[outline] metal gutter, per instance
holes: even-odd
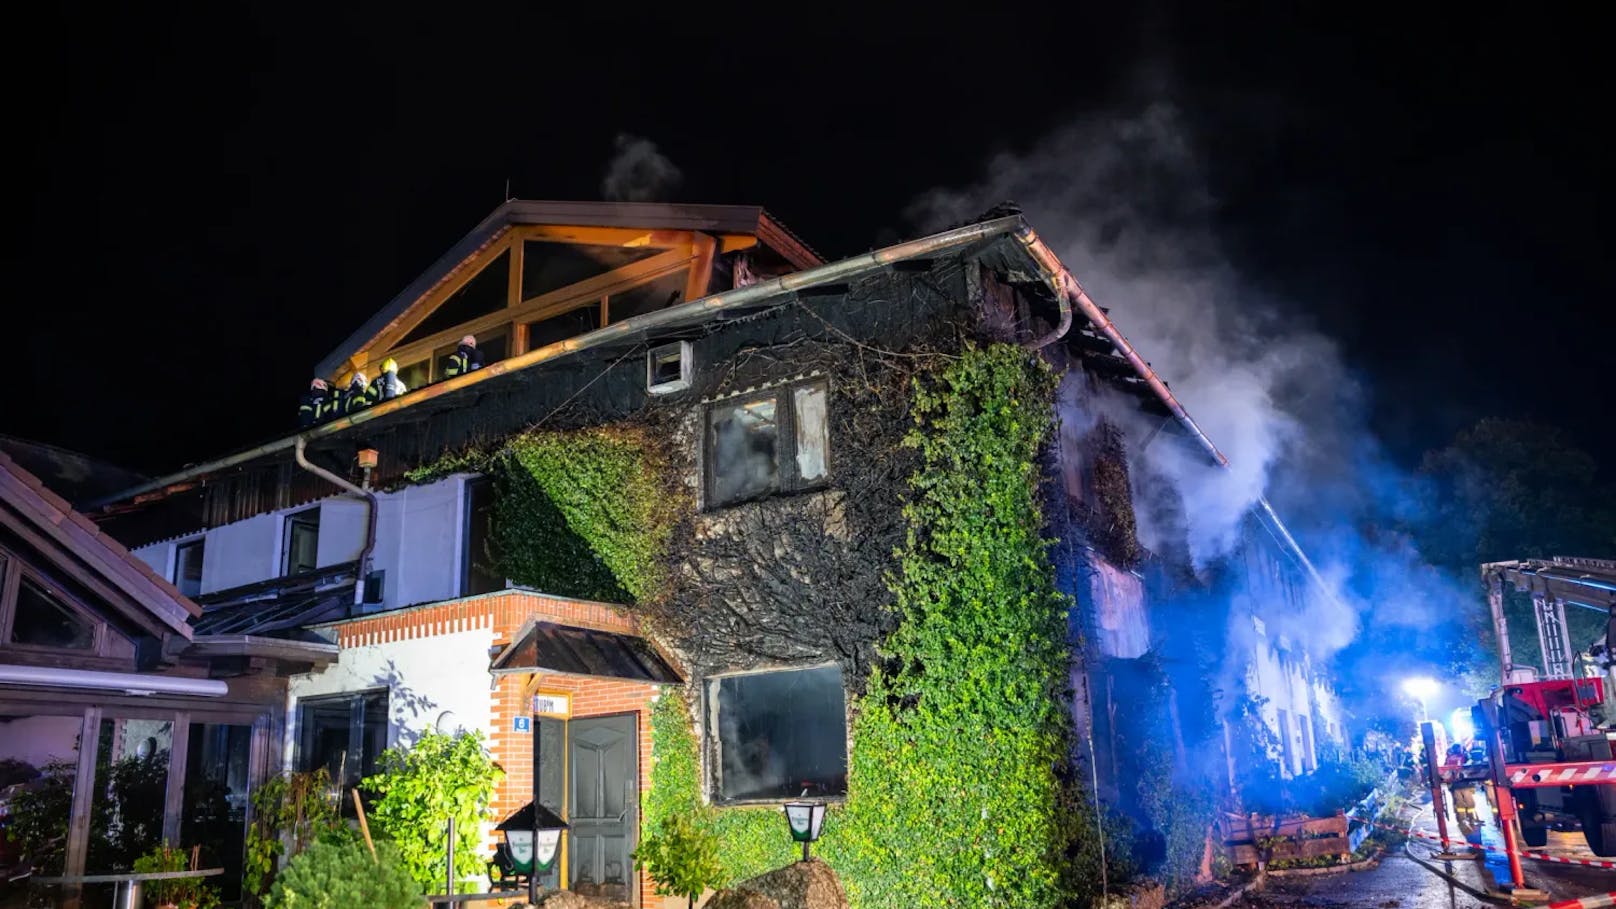
[[[356,605],[363,603],[372,555],[375,548],[378,512],[378,502],[374,493],[308,461],[305,454],[306,440],[302,435],[295,438],[294,451],[295,460],[299,467],[359,497],[366,503],[367,511],[366,533],[357,562],[354,601]]]
[[[1028,226],[1016,232],[1016,237],[1051,278],[1051,284],[1063,300],[1070,300],[1131,366],[1183,426],[1219,466],[1229,468],[1229,460],[1199,426],[1162,380],[1111,320],[1106,312],[1087,294],[1054,253]],[[1328,596],[1334,597],[1332,590],[1265,497],[1258,496],[1257,506],[1271,523],[1285,545],[1296,557],[1313,582]],[[1070,325],[1071,315],[1064,307],[1062,325],[1035,346],[1040,347],[1061,336]]]
[[[429,385],[311,429],[171,474],[84,504],[86,512],[169,489],[193,480],[313,441],[499,376],[629,337],[637,333],[701,321],[716,313],[822,284],[834,284],[868,270],[962,246],[1014,231],[1023,224],[1020,216],[1012,216],[974,224],[864,254],[635,317],[498,362],[466,374]]]

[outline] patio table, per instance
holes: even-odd
[[[141,884],[148,881],[189,879],[223,875],[224,868],[141,873],[131,872],[103,874],[36,877],[31,879],[33,883],[74,885],[78,884],[111,883],[115,885],[112,909],[141,909]]]

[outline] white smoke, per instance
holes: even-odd
[[[1175,106],[1155,101],[1126,116],[1093,116],[1067,126],[1025,152],[995,155],[979,182],[965,189],[932,191],[918,201],[910,214],[930,228],[967,219],[1002,199],[1022,205],[1032,225],[1147,359],[1229,459],[1229,470],[1213,465],[1197,448],[1157,442],[1144,451],[1145,469],[1169,481],[1182,508],[1141,508],[1141,540],[1161,552],[1180,534],[1198,568],[1229,552],[1239,537],[1241,521],[1265,490],[1271,469],[1301,437],[1296,420],[1275,397],[1278,390],[1307,384],[1310,370],[1336,362],[1334,346],[1316,333],[1280,326],[1272,309],[1245,288],[1222,254],[1210,220],[1213,206],[1194,146]],[[1112,418],[1140,424],[1136,406],[1122,406]],[[1165,526],[1152,515],[1176,511],[1186,527]],[[1128,427],[1131,438],[1145,438],[1150,428],[1142,424]]]
[[[602,178],[601,192],[606,200],[636,202],[667,201],[680,185],[683,177],[681,170],[659,150],[655,143],[643,137],[620,133],[614,140],[614,154]]]

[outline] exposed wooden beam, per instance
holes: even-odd
[[[171,726],[171,739],[168,774],[162,829],[162,837],[165,844],[174,847],[180,847],[181,818],[184,812],[184,801],[191,718],[189,711],[179,711],[174,716]]]
[[[521,302],[524,264],[525,242],[513,241],[510,248],[509,267],[506,302],[506,307],[515,307]]]
[[[522,324],[562,313],[607,295],[618,293],[660,278],[692,263],[692,249],[688,246],[669,250],[660,254],[522,301],[514,307],[508,307],[397,348],[374,350],[366,366],[372,370],[381,359],[391,355],[403,364],[427,357],[436,349],[450,345],[465,334],[478,335],[504,326]]]
[[[511,247],[516,238],[513,230],[507,229],[495,240],[465,260],[411,305],[385,329],[351,356],[350,363],[362,361],[368,365],[381,358],[376,354],[394,346],[440,305],[478,274],[501,254]],[[339,381],[347,381],[348,375],[338,377]]]
[[[713,236],[697,232],[692,239],[692,259],[682,300],[684,302],[699,299],[706,295],[706,290],[709,285],[717,241]]]
[[[719,254],[726,254],[737,251],[752,248],[758,245],[758,240],[756,236],[747,234],[725,234],[720,237]]]
[[[671,249],[690,245],[692,231],[655,230],[582,226],[536,225],[525,225],[513,229],[516,236],[526,240],[587,245],[660,248]]]

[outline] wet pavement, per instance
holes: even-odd
[[[1264,889],[1234,904],[1238,907],[1273,909],[1280,907],[1376,907],[1380,909],[1479,909],[1508,903],[1498,893],[1496,882],[1507,882],[1510,874],[1502,852],[1489,852],[1485,861],[1470,859],[1445,862],[1434,859],[1438,844],[1412,840],[1407,852],[1400,846],[1388,852],[1374,869],[1299,877],[1270,876]],[[1577,867],[1522,859],[1527,885],[1547,893],[1544,903],[1616,890],[1616,870]],[[1449,813],[1449,831],[1474,843],[1502,847],[1502,840],[1484,799],[1477,798],[1478,824],[1462,828]],[[1544,852],[1570,857],[1595,858],[1585,849],[1579,832],[1554,833]],[[1427,798],[1410,826],[1435,835],[1436,823]]]

